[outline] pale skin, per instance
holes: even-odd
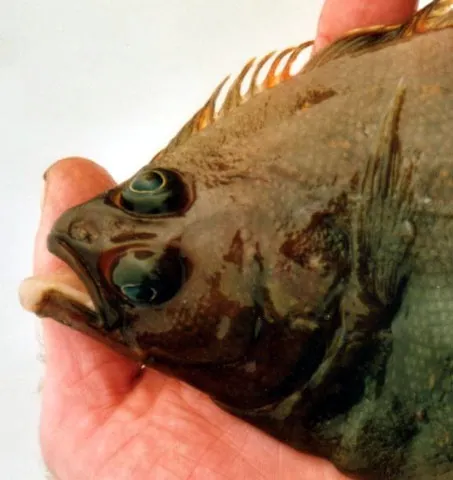
[[[44,460],[54,477],[61,480],[112,479],[206,480],[233,479],[263,480],[267,479],[344,480],[348,478],[340,473],[328,462],[293,450],[219,409],[205,395],[182,383],[150,369],[139,374],[139,366],[91,339],[49,319],[43,319],[46,370],[42,393],[41,441]],[[48,170],[41,223],[37,236],[34,267],[37,274],[65,271],[72,275],[66,266],[46,250],[46,236],[55,219],[67,208],[87,200],[96,194],[113,186],[113,179],[100,167],[87,159],[73,158],[59,161]],[[320,19],[316,47],[323,47],[348,30],[369,25],[401,23],[412,14],[417,2],[412,0],[326,0]],[[69,277],[69,282],[78,283],[75,278]]]

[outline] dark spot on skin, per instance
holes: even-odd
[[[254,257],[255,262],[258,264],[260,272],[263,272],[264,270],[264,258],[261,252],[259,242],[256,242],[255,248],[256,250]]]
[[[112,243],[122,243],[131,242],[139,240],[150,240],[156,238],[157,234],[142,232],[126,232],[119,234],[112,237],[111,240]]]
[[[148,258],[152,257],[154,254],[155,253],[148,250],[138,250],[134,252],[134,254],[135,258],[139,260],[145,260]]]
[[[212,162],[213,168],[214,169],[220,171],[227,171],[231,169],[231,166],[227,164],[224,162],[218,161],[214,161],[216,162]]]
[[[306,229],[300,233],[289,234],[286,241],[281,246],[280,251],[284,256],[294,261],[305,268],[321,271],[327,271],[327,265],[333,263],[342,263],[347,252],[347,240],[342,231],[335,227],[335,220],[330,214],[318,213],[313,215],[310,223]]]
[[[227,254],[223,257],[225,261],[235,264],[240,269],[242,269],[243,265],[244,247],[244,243],[242,239],[240,230],[237,230],[234,236],[229,250]]]

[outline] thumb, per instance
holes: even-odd
[[[415,11],[419,0],[395,0],[386,2],[381,0],[369,0],[365,2],[362,0],[350,0],[346,2],[343,0],[326,0],[321,13],[315,45],[315,52],[331,43],[352,29],[368,27],[376,25],[391,25],[403,23],[409,19]]]

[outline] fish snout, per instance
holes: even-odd
[[[96,243],[99,239],[101,230],[99,221],[93,213],[90,214],[90,210],[80,206],[68,210],[59,217],[55,223],[49,235],[49,239],[54,238],[59,243],[63,242],[77,248],[87,247]]]

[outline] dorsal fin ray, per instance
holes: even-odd
[[[262,70],[264,66],[275,53],[276,52],[270,52],[261,59],[257,64],[252,76],[251,82],[248,90],[247,94],[251,97],[261,92],[258,82],[258,77]]]
[[[193,117],[187,122],[169,144],[165,150],[171,149],[182,143],[194,133],[200,131],[213,123],[264,90],[271,88],[290,78],[290,71],[291,67],[296,61],[300,53],[307,48],[313,45],[313,41],[308,41],[296,47],[287,48],[279,53],[277,55],[270,65],[267,73],[263,81],[259,83],[258,78],[264,67],[276,53],[274,52],[269,53],[260,59],[253,58],[246,64],[230,86],[220,107],[217,104],[220,95],[225,85],[230,77],[225,78],[214,91],[201,109],[197,111]],[[245,78],[251,72],[251,77],[249,85],[245,93],[241,93]],[[277,74],[277,70],[280,64],[285,57],[287,57],[281,73]]]
[[[416,13],[408,22],[399,25],[385,26],[381,25],[353,30],[313,56],[305,65],[295,73],[291,73],[291,68],[305,49],[313,45],[313,41],[304,42],[298,46],[288,48],[277,54],[271,52],[258,60],[254,58],[247,63],[228,89],[224,100],[219,107],[219,98],[226,84],[230,77],[225,78],[215,90],[204,105],[182,128],[165,149],[158,153],[155,158],[183,143],[193,134],[202,130],[228,114],[236,108],[263,91],[274,87],[298,74],[303,74],[331,61],[347,55],[356,55],[368,52],[375,48],[380,48],[398,39],[405,38],[435,30],[453,27],[453,0],[435,0]],[[271,64],[262,82],[258,82],[258,77],[274,55],[276,55]],[[251,74],[250,83],[245,93],[241,93],[247,74]],[[283,61],[283,67],[278,75],[277,72]]]
[[[403,24],[387,26],[379,25],[350,31],[345,35],[318,53],[308,61],[302,72],[307,72],[330,61],[334,60],[343,56],[364,53],[370,51],[375,47],[380,48],[391,42],[399,39],[406,38],[436,30],[446,28],[453,27],[453,0],[435,0],[413,15],[409,21]]]
[[[233,83],[230,87],[221,108],[217,114],[217,118],[224,115],[226,113],[242,103],[244,99],[241,94],[241,87],[244,79],[251,69],[256,59],[251,59],[245,66],[236,78]]]

